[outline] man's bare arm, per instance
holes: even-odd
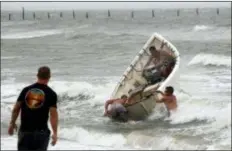
[[[155,92],[160,93],[161,93],[162,97],[162,98],[155,102],[159,103],[163,103],[165,100],[165,96],[163,92],[158,90],[158,91]]]
[[[50,122],[52,127],[53,133],[53,134],[57,135],[58,120],[58,115],[57,108],[53,107],[51,107],[50,110]]]
[[[155,102],[159,103],[163,103],[165,101],[162,99],[158,100]]]
[[[163,56],[168,56],[172,57],[168,52],[164,51],[160,51],[160,55]]]
[[[116,99],[112,99],[107,101],[106,100],[105,107],[105,111],[107,111],[109,104],[112,104],[115,100]]]
[[[147,63],[145,64],[144,69],[146,69],[146,68],[151,62],[153,58],[152,59],[151,55]]]
[[[11,118],[10,124],[15,124],[16,121],[18,117],[19,113],[21,109],[21,102],[16,102],[16,103],[13,108]]]
[[[163,95],[165,94],[161,91],[159,90],[154,91],[157,93],[161,93]]]
[[[163,96],[163,100],[167,102],[172,102],[173,98],[172,100],[172,97],[168,96]]]

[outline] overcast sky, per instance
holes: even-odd
[[[22,7],[25,7],[25,9],[30,10],[58,10],[79,9],[135,9],[154,8],[193,8],[214,7],[227,7],[231,8],[231,2],[205,2],[207,1],[199,2],[156,2],[153,0],[153,2],[11,2],[8,0],[9,2],[1,2],[1,9],[4,10],[21,10]]]

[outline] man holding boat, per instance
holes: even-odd
[[[168,111],[168,118],[170,115],[170,111],[176,111],[177,107],[177,103],[176,96],[172,93],[174,92],[174,88],[170,86],[166,87],[164,94],[162,91],[156,91],[154,92],[159,93],[162,95],[162,98],[159,100],[155,102],[159,103],[164,103]]]
[[[111,99],[106,101],[105,105],[105,109],[104,116],[111,116],[117,118],[118,118],[122,117],[123,119],[121,120],[127,120],[122,116],[125,115],[127,113],[126,108],[122,105],[126,104],[127,100],[128,102],[128,97],[126,95],[122,95],[121,98],[117,99]]]
[[[121,98],[115,99],[111,99],[106,101],[105,105],[105,109],[104,116],[108,116],[112,117],[121,121],[127,122],[128,121],[127,117],[127,113],[128,113],[125,107],[125,106],[135,103],[134,101],[134,97],[139,93],[141,93],[141,91],[137,91],[139,92],[129,92],[130,97],[129,95],[129,97],[126,95],[122,95]]]

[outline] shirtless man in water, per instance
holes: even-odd
[[[164,93],[160,91],[156,91],[157,93],[161,93],[162,94],[162,98],[159,100],[155,102],[159,103],[164,103],[168,111],[168,116],[170,116],[170,111],[176,111],[177,107],[177,104],[176,97],[173,93],[174,91],[173,87],[170,86],[166,87],[166,88]]]

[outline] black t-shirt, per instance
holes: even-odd
[[[57,94],[48,86],[43,84],[35,83],[25,88],[24,88],[20,94],[17,100],[17,101],[21,102],[21,122],[20,131],[25,131],[27,132],[39,130],[48,130],[48,123],[49,111],[50,107],[57,107]]]

